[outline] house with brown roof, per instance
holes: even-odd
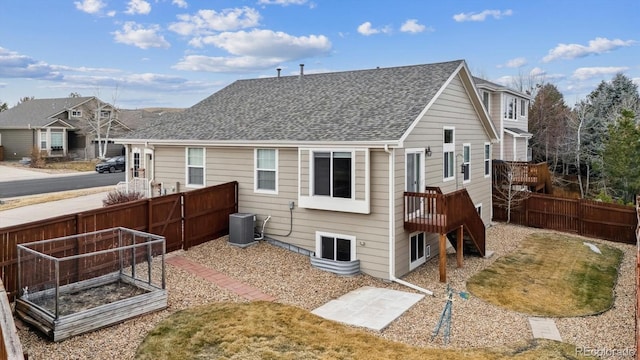
[[[317,74],[281,76],[236,81],[182,112],[170,114],[115,141],[125,146],[129,167],[126,180],[144,179],[155,195],[190,190],[231,181],[239,182],[239,212],[256,215],[257,225],[264,224],[264,237],[309,253],[312,266],[342,274],[361,271],[376,277],[401,282],[399,278],[434,257],[440,258],[441,280],[445,280],[446,247],[453,242],[462,262],[463,249],[471,249],[485,256],[485,229],[491,221],[491,150],[499,137],[483,105],[465,60],[431,64]]]
[[[95,97],[66,97],[68,98],[34,99],[23,102],[7,110],[0,113],[0,146],[4,147],[4,160],[18,160],[24,157],[30,157],[33,149],[37,149],[46,157],[65,157],[91,159],[98,157],[98,141],[107,142],[107,148],[106,157],[120,155],[123,146],[114,144],[104,135],[119,136],[130,129],[118,120],[118,110],[111,105]]]

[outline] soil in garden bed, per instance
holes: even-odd
[[[99,306],[104,305],[146,293],[148,291],[128,283],[118,281],[94,287],[83,289],[79,291],[67,293],[61,293],[59,296],[59,316],[64,316],[90,309]],[[29,301],[45,309],[55,315],[55,304],[54,297],[43,297],[35,299],[29,299]]]

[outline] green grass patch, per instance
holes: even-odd
[[[596,244],[602,254],[596,253],[584,244],[584,240],[562,234],[540,233],[531,235],[512,253],[496,260],[491,266],[472,277],[467,283],[468,290],[474,295],[488,302],[511,310],[534,315],[560,317],[580,316],[596,314],[610,309],[613,304],[613,292],[623,252],[607,245]]]
[[[320,318],[303,309],[276,303],[264,302],[245,303],[215,303],[178,312],[159,323],[146,337],[137,350],[136,359],[364,359],[509,359],[585,359],[576,355],[576,348],[568,344],[551,341],[534,340],[508,348],[500,349],[449,350],[420,348],[383,339],[365,331]]]

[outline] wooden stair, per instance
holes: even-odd
[[[477,254],[484,257],[486,239],[485,226],[475,207],[468,193],[464,188],[444,195],[438,187],[427,187],[424,193],[405,192],[404,199],[404,228],[409,231],[421,231],[440,234],[440,281],[446,282],[446,257],[445,240],[451,232],[456,232],[456,240],[458,236],[467,237],[468,241],[468,247],[472,247]],[[463,245],[458,257],[458,266],[462,266],[462,255],[465,249]]]

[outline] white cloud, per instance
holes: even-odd
[[[498,68],[506,67],[507,68],[517,68],[523,66],[527,64],[527,60],[523,57],[519,57],[517,58],[511,59],[507,61],[504,65],[498,65]]]
[[[284,6],[293,5],[302,5],[308,2],[306,1],[308,0],[259,0],[257,4],[268,5],[280,5]]]
[[[580,80],[586,80],[597,77],[614,75],[625,71],[629,69],[628,67],[583,67],[575,70],[573,74],[573,78]]]
[[[167,48],[171,45],[165,40],[163,36],[158,34],[160,27],[156,25],[152,25],[146,28],[134,22],[125,22],[121,31],[119,30],[112,33],[116,42],[135,46],[143,49],[154,48]]]
[[[141,14],[145,15],[150,13],[151,9],[151,7],[150,3],[144,0],[130,0],[127,6],[127,10],[124,12],[127,14],[133,15],[137,14]]]
[[[485,21],[487,17],[492,17],[496,19],[499,19],[506,16],[510,16],[514,13],[509,9],[504,11],[496,10],[485,10],[479,13],[460,13],[453,16],[453,18],[456,22],[475,21]]]
[[[554,48],[550,50],[548,54],[542,60],[545,62],[549,62],[558,59],[572,59],[595,54],[600,54],[623,47],[627,47],[632,45],[636,42],[631,40],[624,41],[620,39],[611,40],[606,38],[597,37],[593,40],[590,40],[587,46],[578,44],[559,44]]]
[[[180,8],[187,8],[188,6],[187,2],[184,0],[172,0],[172,4],[173,4],[179,7]]]
[[[204,37],[197,40],[202,44],[207,45],[212,45],[225,50],[234,55],[265,58],[292,59],[311,57],[327,54],[331,48],[331,43],[327,37],[323,35],[313,35],[296,37],[282,32],[276,32],[269,30],[260,30],[256,29],[251,31],[225,32],[215,35]]]
[[[179,61],[173,68],[179,70],[210,72],[238,72],[260,70],[275,67],[288,59],[282,58],[266,58],[250,56],[232,57],[212,57],[200,55],[188,55]]]
[[[371,22],[366,22],[358,26],[357,31],[361,34],[365,36],[374,35],[374,34],[383,33],[390,33],[391,31],[390,27],[386,26],[382,28],[373,28]]]
[[[60,73],[50,65],[44,62],[36,60],[26,55],[22,55],[16,52],[5,49],[0,46],[0,78],[20,78],[43,79],[53,80],[58,79],[61,77]]]
[[[188,36],[192,36],[202,34],[208,34],[215,31],[227,31],[259,26],[260,14],[255,9],[244,7],[245,8],[225,9],[220,12],[213,10],[200,10],[194,15],[183,14],[178,16],[179,22],[170,25],[169,29],[181,35]]]
[[[99,0],[83,0],[81,1],[75,1],[74,3],[77,9],[84,12],[91,14],[96,14],[100,12],[106,5],[103,1]]]
[[[415,19],[409,19],[403,23],[400,29],[401,32],[418,33],[423,32],[426,30],[433,31],[432,27],[428,29],[425,25],[419,24],[417,20]]]
[[[543,77],[547,75],[547,72],[541,68],[537,67],[535,67],[530,71],[529,75],[532,77]]]

